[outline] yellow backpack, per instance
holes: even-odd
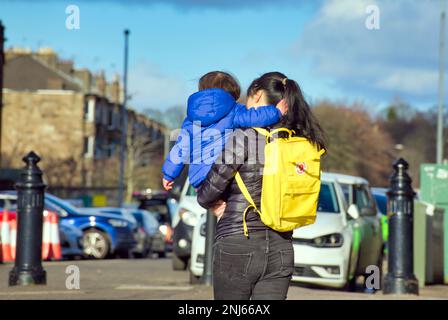
[[[247,211],[252,207],[259,214],[263,223],[267,226],[279,232],[291,231],[299,227],[311,224],[315,222],[320,185],[320,158],[325,151],[324,149],[318,150],[307,138],[292,136],[295,132],[285,128],[281,128],[270,131],[260,128],[253,128],[258,132],[266,137],[265,156],[265,165],[263,171],[261,202],[261,211],[257,207],[238,172],[235,178],[242,193],[250,204],[243,213],[244,234],[248,237],[249,233],[246,222]],[[289,138],[273,138],[274,133],[283,132],[289,133]]]

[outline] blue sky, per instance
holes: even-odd
[[[74,59],[76,67],[87,67],[94,71],[104,70],[110,79],[114,73],[122,73],[123,47],[123,29],[130,28],[130,51],[129,92],[132,96],[131,105],[140,110],[151,107],[163,109],[173,105],[183,105],[189,95],[196,90],[197,80],[204,73],[216,69],[229,71],[238,77],[244,89],[257,76],[268,71],[280,71],[299,82],[308,98],[314,101],[325,98],[333,100],[364,101],[375,112],[397,97],[424,110],[433,107],[437,101],[438,44],[439,30],[439,0],[278,0],[274,1],[252,0],[215,0],[130,1],[108,0],[97,1],[77,0],[17,1],[0,0],[0,18],[6,26],[7,46],[22,46],[36,49],[40,46],[53,47],[63,58]],[[65,29],[66,7],[72,3],[80,7],[80,30]],[[365,29],[366,6],[376,4],[380,10],[380,30]]]

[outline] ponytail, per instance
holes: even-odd
[[[296,135],[305,137],[308,139],[320,149],[325,149],[325,136],[322,129],[305,99],[299,86],[296,81],[289,79],[281,73],[277,72],[273,72],[265,74],[252,82],[248,89],[248,96],[255,94],[259,89],[265,92],[269,104],[275,105],[284,99],[289,109],[279,122],[280,125],[296,132]]]

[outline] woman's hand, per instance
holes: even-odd
[[[226,206],[226,202],[219,200],[214,206],[210,208],[210,209],[218,219],[220,219],[224,213]]]
[[[282,99],[282,101],[281,99],[277,105],[276,104],[277,109],[279,109],[282,114],[282,115],[286,114],[286,113],[288,110],[288,106],[285,100],[286,99]]]

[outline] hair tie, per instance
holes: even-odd
[[[286,83],[288,79],[286,76],[282,81],[282,83],[285,87],[286,85]]]

